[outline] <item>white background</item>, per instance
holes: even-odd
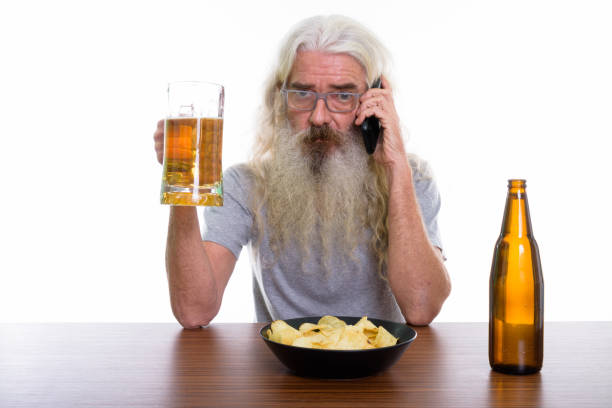
[[[164,116],[168,80],[210,80],[226,86],[224,168],[247,159],[264,80],[273,63],[281,37],[299,20],[317,14],[341,13],[357,19],[376,32],[394,56],[396,103],[412,149],[433,164],[443,201],[440,223],[453,290],[437,321],[487,321],[488,283],[493,247],[499,233],[508,178],[527,178],[533,229],[540,246],[545,282],[546,320],[612,320],[609,244],[612,229],[610,179],[612,167],[608,140],[612,137],[612,7],[609,1],[406,1],[212,2],[206,1],[138,2],[110,1],[23,1],[0,5],[0,112],[1,118],[0,321],[174,321],[169,305],[164,260],[168,208],[159,204],[161,168],[154,156],[152,136],[157,120]],[[247,253],[243,250],[216,321],[253,321],[251,282]]]

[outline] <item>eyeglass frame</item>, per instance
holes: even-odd
[[[359,98],[364,93],[340,92],[317,92],[308,90],[292,89],[288,89],[284,87],[279,90],[284,96],[285,103],[289,106],[288,99],[288,92],[306,92],[310,94],[314,94],[316,98],[315,99],[311,108],[309,109],[303,109],[292,107],[290,108],[299,111],[309,112],[315,109],[319,99],[323,99],[326,107],[330,112],[339,113],[347,113],[352,111],[357,108]],[[328,95],[337,95],[342,94],[349,95],[357,97],[357,104],[352,109],[344,111],[340,111],[336,110],[330,108],[327,99]]]

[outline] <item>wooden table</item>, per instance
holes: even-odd
[[[418,337],[394,366],[378,375],[354,380],[325,380],[298,377],[288,372],[266,347],[258,334],[262,324],[214,324],[205,329],[182,330],[178,324],[0,324],[0,407],[241,407],[533,407],[612,407],[612,322],[545,323],[545,343],[544,366],[539,374],[524,376],[505,375],[491,371],[488,364],[486,323],[434,323],[431,327],[417,328]]]

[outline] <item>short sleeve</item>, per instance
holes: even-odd
[[[251,237],[253,218],[248,205],[250,186],[249,170],[243,165],[229,167],[223,174],[223,206],[217,207],[204,207],[204,225],[203,240],[214,242],[225,247],[231,251],[238,260],[243,245],[247,245]]]
[[[437,247],[443,250],[442,242],[438,225],[438,216],[441,206],[441,200],[439,192],[431,171],[428,168],[424,176],[421,172],[416,172],[414,178],[415,189],[423,220],[429,239],[433,246]]]

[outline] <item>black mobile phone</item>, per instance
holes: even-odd
[[[374,153],[380,133],[381,129],[379,119],[374,116],[370,116],[365,119],[361,126],[361,130],[366,151],[370,155]],[[379,76],[374,82],[370,88],[381,88],[381,79]]]

